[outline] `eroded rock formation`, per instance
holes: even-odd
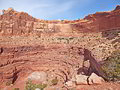
[[[6,83],[13,83],[17,85],[20,81],[24,81],[24,80],[27,76],[33,72],[38,71],[43,71],[47,73],[49,77],[49,79],[53,79],[51,78],[56,77],[60,80],[60,85],[70,80],[74,77],[79,73],[83,73],[83,65],[84,61],[89,61],[86,66],[88,66],[86,69],[89,75],[93,73],[93,72],[99,75],[100,76],[104,77],[103,73],[100,69],[98,62],[103,60],[108,56],[116,49],[120,49],[119,44],[120,22],[120,6],[117,6],[115,10],[107,12],[97,12],[97,13],[86,16],[84,19],[71,21],[67,20],[59,21],[58,20],[48,21],[36,19],[26,13],[22,12],[18,12],[11,8],[7,10],[3,10],[3,14],[1,15],[0,16],[0,87],[4,87]]]

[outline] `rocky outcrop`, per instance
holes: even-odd
[[[72,78],[71,80],[66,82],[65,84],[69,87],[72,87],[76,85],[74,84],[79,85],[93,85],[100,84],[98,85],[105,83],[105,80],[101,77],[97,75],[94,73],[93,73],[89,76],[88,76],[80,74],[75,76],[75,80],[73,82]]]
[[[115,11],[118,10],[120,10],[120,5],[117,5],[115,9]]]
[[[107,12],[97,12],[97,13],[86,16],[84,19],[79,21],[79,23],[75,24],[73,24],[73,30],[75,26],[75,30],[76,28],[78,32],[86,32],[84,33],[89,32],[100,32],[108,30],[120,28],[120,23],[119,25],[120,18],[119,20],[120,16],[120,10],[118,5],[115,10]]]
[[[106,77],[103,71],[102,70],[101,66],[100,65],[97,61],[98,60],[94,60],[96,59],[92,56],[91,51],[87,50],[89,49],[84,49],[84,61],[85,61],[89,60],[89,66],[87,66],[88,70],[88,75],[92,74],[93,72],[100,76],[104,78]],[[84,66],[84,65],[83,64],[83,66]]]
[[[9,10],[3,10],[3,13],[0,17],[0,29],[1,35],[18,35],[25,34],[29,34],[29,33],[31,30],[33,26],[32,25],[35,20],[36,22],[36,19],[26,13],[22,12],[18,12],[11,8],[7,9]]]

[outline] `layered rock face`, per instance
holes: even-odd
[[[40,35],[42,33],[46,33],[50,34],[50,33],[54,34],[58,33],[56,34],[62,33],[62,35],[64,35],[63,32],[68,34],[69,33],[75,34],[73,33],[76,32],[85,32],[83,33],[92,32],[97,32],[107,30],[114,29],[118,29],[120,26],[120,22],[119,24],[120,18],[120,10],[119,8],[120,6],[117,6],[116,9],[110,12],[97,12],[97,13],[86,16],[84,19],[71,21],[63,20],[65,21],[47,21],[36,19],[29,15],[27,13],[14,11],[12,8],[10,8],[7,10],[3,10],[3,14],[1,15],[0,16],[0,34],[3,35],[23,35],[36,34]]]
[[[89,15],[83,19],[79,20],[69,21],[70,20],[57,21],[59,20],[51,21],[47,21],[41,20],[34,18],[26,13],[22,12],[18,12],[10,8],[7,10],[3,10],[3,14],[1,15],[0,16],[0,87],[4,87],[5,83],[6,83],[10,82],[15,84],[16,83],[23,78],[22,80],[27,77],[27,76],[33,72],[39,71],[43,71],[47,74],[49,79],[53,79],[51,78],[56,77],[60,80],[60,85],[74,77],[79,73],[83,73],[89,75],[94,72],[100,76],[105,77],[101,75],[101,73],[100,68],[97,62],[102,61],[110,55],[114,50],[119,49],[120,49],[120,37],[119,39],[120,31],[120,6],[117,6],[115,10],[108,12],[100,12],[90,15]],[[89,61],[86,66],[85,65],[83,69],[83,64],[88,61],[89,59]],[[87,50],[86,52],[83,50]],[[98,72],[95,71],[97,70]]]

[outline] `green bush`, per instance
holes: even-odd
[[[38,88],[41,90],[45,90],[43,89],[47,87],[47,84],[33,84],[31,80],[28,80],[26,83],[26,85],[25,90],[36,90],[34,89]]]
[[[36,88],[41,88],[39,89],[44,90],[45,87],[46,89],[47,85],[48,84],[38,84],[37,83]]]
[[[33,84],[31,80],[28,80],[26,83],[26,85],[25,90],[35,90],[35,86],[36,88],[35,84]]]
[[[58,83],[58,79],[56,78],[51,81],[52,85],[57,85]]]
[[[116,50],[118,51],[115,51],[111,54],[112,55],[107,58],[102,66],[102,68],[106,74],[108,80],[111,81],[115,81],[120,80],[120,50]]]

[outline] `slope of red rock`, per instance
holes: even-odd
[[[4,10],[2,15],[0,15],[0,88],[7,88],[7,90],[11,90],[11,87],[18,87],[20,83],[25,83],[24,77],[25,78],[31,73],[35,71],[43,71],[47,73],[50,79],[54,78],[53,77],[53,76],[59,78],[60,82],[59,85],[63,84],[64,83],[69,80],[77,74],[79,69],[83,67],[84,57],[88,57],[88,53],[84,55],[84,49],[86,49],[91,52],[89,59],[96,60],[97,62],[105,60],[114,50],[119,49],[120,49],[119,37],[120,33],[120,6],[117,6],[115,10],[107,12],[97,12],[97,13],[86,16],[84,19],[71,21],[67,20],[60,21],[56,20],[51,21],[47,21],[36,19],[26,13],[22,12],[18,12],[12,9]],[[10,87],[6,87],[6,83],[7,83],[10,82],[15,85]],[[94,88],[90,86],[91,90]],[[19,82],[21,80],[24,82]],[[117,85],[118,87],[118,84],[114,84]],[[101,90],[101,86],[100,89],[98,90]]]

